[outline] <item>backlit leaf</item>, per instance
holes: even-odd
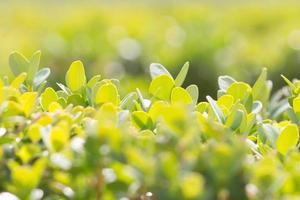
[[[186,62],[181,69],[177,76],[175,80],[175,85],[179,87],[182,85],[185,79],[189,69],[189,62]]]
[[[66,83],[68,87],[71,91],[75,92],[80,90],[85,86],[86,82],[85,70],[82,62],[80,61],[74,61],[71,65],[69,69],[66,74]]]
[[[167,75],[164,75],[157,77],[154,79],[152,81],[149,88],[149,93],[155,97],[159,99],[165,100],[169,100],[172,90],[175,85],[174,80]]]

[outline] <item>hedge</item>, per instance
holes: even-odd
[[[271,93],[272,82],[267,79],[267,69],[263,70],[253,86],[228,76],[219,76],[218,83],[217,100],[207,95],[207,101],[198,102],[199,91],[197,85],[191,85],[186,88],[182,87],[189,68],[189,62],[185,63],[177,76],[173,77],[162,65],[155,63],[150,65],[151,82],[148,91],[135,90],[124,96],[119,93],[122,83],[115,79],[102,79],[99,74],[87,80],[83,63],[79,60],[72,63],[65,77],[65,83],[56,83],[60,89],[56,90],[47,86],[47,79],[51,73],[49,68],[39,69],[41,52],[37,51],[29,60],[21,54],[14,51],[9,58],[10,67],[15,77],[12,81],[3,76],[0,82],[0,199],[103,199],[107,200],[152,199],[217,199],[221,200],[262,199],[300,199],[300,155],[299,150],[300,82],[296,80],[292,82],[282,75],[287,86],[276,92]]]

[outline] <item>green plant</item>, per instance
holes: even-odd
[[[300,172],[298,167],[300,163],[299,140],[300,101],[297,80],[293,83],[284,77],[291,91],[286,88],[271,95],[272,84],[267,78],[267,72],[264,68],[253,86],[228,76],[220,76],[218,80],[219,87],[217,100],[207,95],[207,101],[198,102],[199,91],[196,85],[182,87],[189,68],[189,63],[185,63],[175,79],[162,65],[155,63],[150,65],[151,80],[148,93],[137,89],[124,96],[119,95],[120,82],[115,79],[102,79],[99,74],[87,81],[83,64],[79,61],[73,62],[66,74],[66,85],[58,84],[60,89],[56,91],[50,87],[44,89],[47,76],[37,70],[40,52],[36,52],[29,63],[20,53],[13,53],[10,58],[11,68],[17,77],[11,81],[6,78],[0,80],[0,192],[0,197],[16,199],[220,199],[298,199],[300,195]]]

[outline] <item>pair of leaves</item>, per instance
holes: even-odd
[[[173,79],[172,75],[169,73],[167,69],[160,64],[158,63],[152,63],[150,66],[150,74],[152,79],[154,79],[160,76],[165,75],[166,75]],[[186,62],[181,69],[177,76],[175,80],[175,85],[178,87],[180,87],[183,83],[187,75],[189,68],[189,62]]]
[[[41,51],[36,51],[32,56],[30,60],[29,60],[23,55],[17,52],[13,52],[9,57],[9,65],[12,71],[15,76],[18,76],[23,73],[27,73],[26,82],[28,85],[32,86],[34,91],[38,90],[41,85],[46,85],[46,79],[49,77],[50,73],[50,69],[48,68],[44,68],[38,71],[40,63]]]

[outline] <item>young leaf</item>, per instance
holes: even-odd
[[[48,111],[49,109],[49,105],[53,102],[54,102],[58,100],[58,96],[56,92],[50,87],[49,87],[42,93],[41,98],[41,105],[44,111]]]
[[[296,114],[298,114],[296,113],[300,114],[300,96],[299,96],[293,99],[293,109]]]
[[[236,130],[240,125],[243,119],[243,111],[239,109],[238,109],[234,112],[230,113],[230,114],[226,120],[226,126],[231,128],[232,130]]]
[[[223,113],[215,101],[216,100],[213,100],[210,96],[206,96],[206,97],[208,101],[211,106],[211,107],[219,122],[223,124],[225,123],[225,118]]]
[[[36,51],[38,52],[35,52],[30,60],[28,71],[28,82],[31,84],[32,83],[35,76],[38,70],[40,62],[41,51]]]
[[[153,63],[151,64],[150,65],[150,74],[152,79],[156,79],[155,78],[163,75],[167,75],[172,78],[172,75],[168,72],[169,71],[160,64],[158,63]]]
[[[133,125],[139,129],[140,130],[150,129],[151,130],[153,126],[153,123],[148,113],[147,113],[143,111],[134,111],[131,116],[132,118]]]
[[[293,124],[289,124],[283,129],[278,138],[276,144],[278,152],[284,155],[289,151],[289,149],[296,147],[297,144],[299,139],[299,131],[297,125]]]
[[[120,99],[118,92],[118,91],[115,85],[111,83],[107,83],[103,85],[102,85],[98,90],[96,94],[95,101],[96,104],[100,104],[110,102],[116,105],[119,103]]]
[[[21,54],[17,52],[13,52],[9,57],[9,65],[14,75],[17,76],[21,73],[23,72],[27,72],[28,67],[29,65],[29,61]]]
[[[255,114],[257,114],[262,110],[263,106],[261,102],[259,101],[254,101],[252,107],[252,112]]]
[[[93,77],[88,81],[87,85],[89,88],[93,88],[97,82],[101,79],[101,75],[97,75]]]
[[[294,90],[296,89],[296,86],[287,78],[283,75],[281,73],[281,76],[291,89]]]
[[[179,87],[182,85],[185,79],[189,69],[189,62],[186,62],[181,69],[175,80],[175,85]]]
[[[149,104],[149,100],[143,98],[143,96],[141,92],[137,87],[136,89],[137,95],[141,105],[142,110],[147,111],[151,103],[151,101]]]
[[[244,100],[248,99],[248,98],[251,93],[251,88],[248,84],[241,82],[234,82],[229,86],[227,90],[227,94],[228,94],[234,97],[235,101],[240,100],[243,102]]]
[[[267,69],[265,68],[264,67],[259,77],[255,83],[252,90],[253,98],[254,100],[258,100],[262,102],[262,104],[266,106],[267,103],[269,98],[270,91],[268,86],[267,77]]]
[[[57,83],[57,84],[60,88],[63,92],[64,91],[67,96],[70,96],[72,93],[70,89],[64,85],[60,83]]]
[[[69,96],[67,100],[67,104],[71,104],[75,106],[76,106],[80,105],[85,106],[85,102],[82,96],[78,94],[73,94]]]
[[[161,76],[154,78],[150,84],[149,91],[150,94],[159,99],[165,100],[169,100],[170,98],[171,92],[175,84],[174,80],[167,75],[161,75]]]
[[[193,105],[196,105],[198,101],[199,95],[199,91],[197,85],[191,84],[193,85],[188,86],[186,89],[186,90],[190,95],[191,96],[193,101]]]
[[[228,76],[219,76],[218,79],[218,84],[220,89],[224,91],[228,91],[227,90],[231,84],[235,83],[236,82],[232,77]]]
[[[51,72],[49,68],[42,68],[42,69],[38,71],[35,75],[33,79],[33,86],[34,90],[38,90],[37,89],[49,76]]]
[[[134,104],[134,100],[138,99],[137,98],[137,94],[134,92],[132,92],[130,93],[122,99],[121,103],[120,104],[120,108],[124,109],[128,109],[131,110]]]
[[[67,72],[66,77],[66,83],[72,92],[75,92],[80,90],[85,86],[86,82],[85,70],[82,62],[80,61],[74,61]]]
[[[20,98],[20,101],[22,105],[22,108],[24,112],[27,117],[30,115],[34,108],[35,103],[38,95],[36,92],[28,92],[24,93]]]
[[[11,87],[17,89],[19,89],[22,83],[26,80],[27,76],[28,75],[24,72],[20,74],[13,80],[12,84],[11,82]]]
[[[192,99],[188,92],[184,89],[180,87],[177,87],[173,88],[171,95],[171,103],[173,104],[177,103],[190,104],[192,103]]]

